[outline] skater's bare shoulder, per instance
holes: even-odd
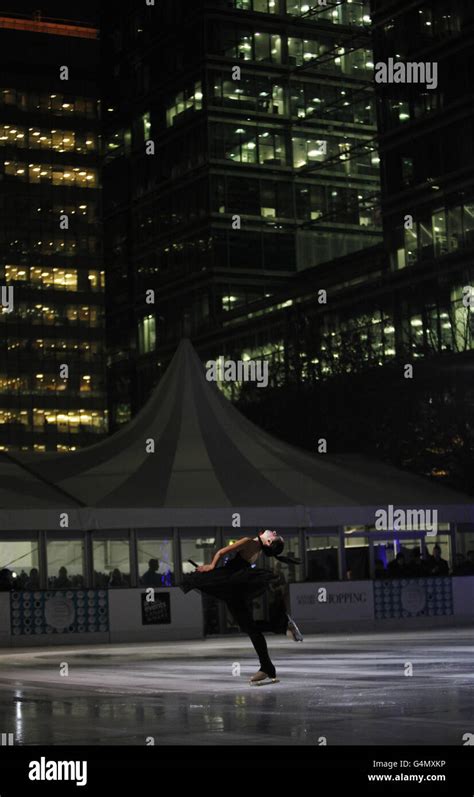
[[[220,550],[222,554],[226,554],[240,549],[241,551],[253,540],[248,537],[244,537]]]
[[[215,555],[210,566],[210,569],[214,569],[221,558],[229,553],[239,550],[242,555],[246,558],[248,558],[243,554],[248,550],[246,546],[253,546],[254,544],[253,539],[246,537],[244,537],[229,545],[225,547],[218,550]]]

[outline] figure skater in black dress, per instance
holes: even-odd
[[[285,541],[274,531],[266,530],[261,532],[254,538],[245,537],[228,546],[217,551],[210,565],[199,565],[194,573],[184,575],[181,589],[185,592],[195,589],[224,601],[241,630],[249,635],[260,661],[260,670],[250,678],[250,684],[261,684],[265,682],[277,682],[276,671],[269,655],[265,638],[262,632],[270,630],[276,633],[285,633],[296,641],[303,641],[303,637],[296,625],[283,606],[278,617],[273,619],[273,623],[257,622],[253,619],[252,600],[263,594],[269,585],[279,579],[278,575],[254,565],[260,554],[277,558],[281,562],[299,564],[299,559],[281,556]],[[232,559],[228,559],[223,567],[216,567],[220,559],[229,554],[235,554]]]

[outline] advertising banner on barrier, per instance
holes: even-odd
[[[67,590],[53,591],[21,591],[11,593],[11,632],[13,636],[53,634],[78,634],[104,632],[109,631],[108,598],[107,590]]]
[[[149,600],[146,592],[141,594],[141,603],[142,625],[152,625],[171,624],[170,592],[157,592],[152,600]]]
[[[448,577],[442,578],[432,578],[400,579],[373,581],[375,612],[375,619],[391,619],[395,618],[448,616],[453,614],[452,580]]]
[[[365,581],[349,581],[351,582],[298,583],[290,585],[291,605],[292,612],[296,619],[323,622],[341,621],[362,619],[373,620],[374,614],[374,600],[372,583]]]

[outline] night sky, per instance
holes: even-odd
[[[92,23],[97,23],[101,4],[100,0],[85,0],[82,2],[61,2],[58,0],[38,0],[31,2],[24,0],[9,0],[11,1],[1,5],[0,12],[15,14],[31,14],[35,11],[40,10],[43,17],[52,17],[66,19],[72,19]]]

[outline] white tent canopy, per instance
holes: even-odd
[[[252,424],[227,401],[214,384],[206,380],[204,368],[189,341],[182,340],[167,371],[143,408],[128,425],[100,443],[70,454],[20,452],[0,454],[0,530],[60,529],[60,514],[67,513],[69,530],[168,527],[231,526],[233,515],[239,513],[241,526],[319,527],[347,524],[373,524],[376,510],[390,506],[408,509],[438,509],[438,522],[474,522],[473,500],[468,496],[370,459],[351,455],[309,454],[281,441]],[[154,453],[148,453],[150,442],[154,441]]]

